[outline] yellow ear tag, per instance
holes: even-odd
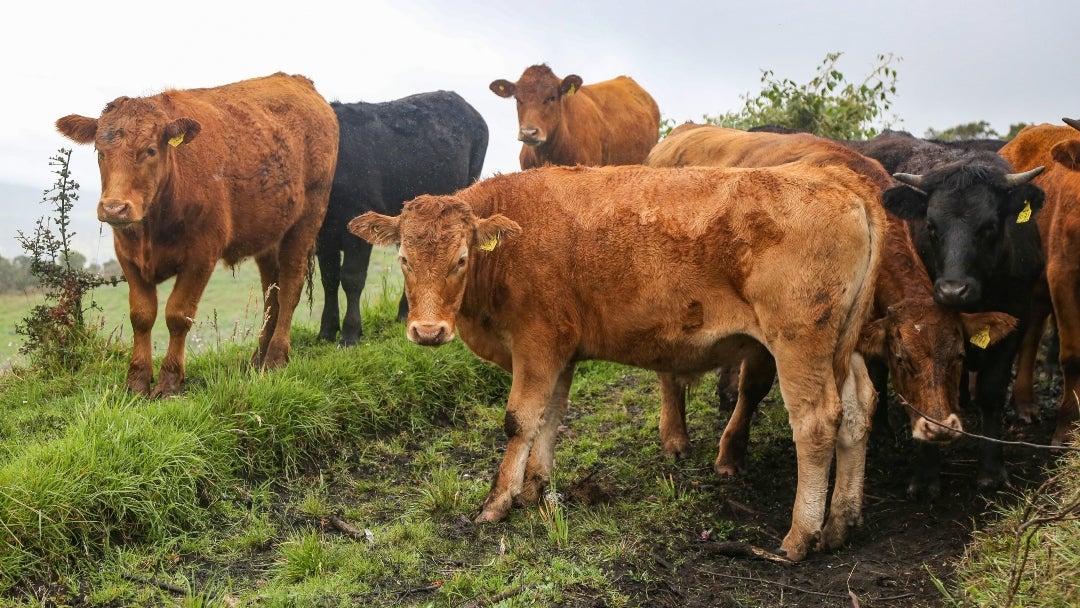
[[[179,135],[175,136],[168,140],[168,144],[173,147],[179,146],[183,141],[184,137],[184,133],[180,133]]]
[[[570,88],[566,94],[568,96],[572,95],[575,93],[576,89],[574,85],[571,85]]]
[[[1016,223],[1024,223],[1030,220],[1032,212],[1029,202],[1025,200],[1025,205],[1023,209],[1019,213],[1017,217]]]
[[[969,341],[974,345],[982,349],[986,349],[989,345],[991,340],[988,327],[985,327],[971,337]]]
[[[492,251],[497,246],[498,242],[498,234],[494,234],[490,238],[479,245],[479,248],[485,251]]]

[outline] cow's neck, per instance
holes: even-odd
[[[883,256],[879,277],[875,285],[875,307],[882,310],[889,305],[908,298],[924,298],[933,296],[932,284],[925,268],[915,249],[904,221],[889,213],[885,250],[890,254]]]

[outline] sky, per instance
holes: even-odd
[[[307,75],[330,102],[381,102],[436,89],[456,90],[485,117],[491,135],[483,176],[519,169],[515,103],[492,94],[487,85],[498,77],[516,81],[527,66],[546,62],[560,78],[575,72],[587,83],[630,75],[656,99],[663,117],[679,123],[742,108],[744,96],[760,92],[763,69],[802,84],[812,78],[828,52],[842,52],[838,67],[848,82],[861,82],[879,64],[878,55],[891,54],[898,74],[892,125],[921,137],[928,128],[942,129],[983,119],[1002,134],[1015,122],[1058,123],[1063,116],[1080,117],[1080,2],[1034,0],[1023,2],[823,0],[697,1],[535,1],[363,0],[351,4],[321,0],[289,1],[94,2],[59,0],[22,4],[17,14],[8,14],[0,48],[5,93],[0,97],[5,118],[0,134],[0,183],[24,186],[16,200],[0,200],[0,256],[10,258],[23,253],[14,240],[15,231],[32,232],[34,219],[49,212],[39,195],[57,180],[48,159],[61,148],[73,148],[71,168],[81,196],[73,213],[77,249],[98,263],[112,258],[111,229],[95,220],[100,182],[92,147],[73,143],[55,132],[55,120],[70,113],[98,117],[105,104],[119,96],[150,96],[165,89],[214,86],[281,71]]]

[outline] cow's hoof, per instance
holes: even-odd
[[[683,460],[689,456],[689,439],[681,439],[670,440],[663,443],[662,448],[662,456],[666,458],[672,458],[678,460]]]
[[[796,540],[792,538],[792,534],[790,532],[776,552],[776,554],[794,562],[798,562],[804,560],[808,555],[811,544],[810,539],[804,539]]]
[[[1004,467],[994,469],[990,469],[980,472],[977,479],[977,486],[980,491],[993,491],[1008,486],[1009,482],[1008,475]]]

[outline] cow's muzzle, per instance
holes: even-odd
[[[127,225],[137,221],[133,216],[132,209],[132,205],[126,201],[114,199],[102,199],[99,203],[97,211],[99,221],[120,226]]]
[[[454,333],[448,322],[417,322],[409,322],[407,332],[407,336],[410,341],[417,344],[427,346],[441,346],[454,338]]]
[[[914,440],[938,443],[948,443],[960,437],[963,426],[961,420],[956,414],[952,412],[944,420],[936,421],[921,416],[912,423],[912,436]]]
[[[525,145],[534,147],[543,144],[547,139],[541,134],[540,130],[534,127],[522,127],[519,131],[518,140],[522,142]]]

